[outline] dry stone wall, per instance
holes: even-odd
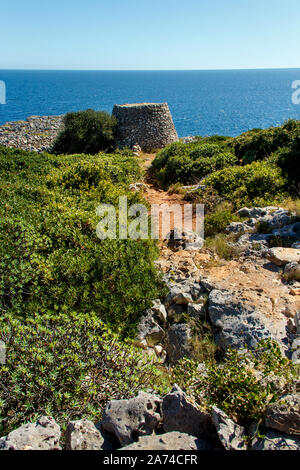
[[[141,103],[135,104],[114,105],[113,114],[117,119],[118,125],[117,145],[119,148],[128,147],[132,148],[135,145],[139,145],[143,151],[149,151],[161,148],[171,143],[178,141],[178,137],[169,108],[168,103]]]

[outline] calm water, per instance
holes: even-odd
[[[0,80],[6,81],[7,93],[7,105],[0,105],[0,125],[7,121],[24,119],[30,115],[55,115],[88,108],[100,109],[111,112],[114,103],[146,102],[168,102],[170,107],[179,136],[220,134],[234,136],[254,127],[266,128],[272,125],[279,125],[289,118],[300,119],[300,105],[293,105],[291,97],[293,92],[291,85],[294,80],[300,80],[300,68],[279,70],[202,71],[48,71],[16,71],[0,70]]]

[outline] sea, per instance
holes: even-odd
[[[300,93],[296,93],[300,86],[300,69],[258,69],[252,70],[143,71],[73,71],[19,70],[0,70],[0,85],[3,94],[3,81],[6,89],[6,104],[0,104],[0,125],[10,121],[22,120],[32,115],[59,115],[68,112],[91,108],[111,112],[114,104],[145,102],[168,102],[179,137],[197,135],[207,136],[216,134],[234,136],[253,128],[265,128],[276,125],[280,125],[291,118],[300,120]]]

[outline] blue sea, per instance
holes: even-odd
[[[141,102],[168,102],[171,110],[177,131],[180,137],[191,135],[210,135],[217,134],[234,136],[253,128],[266,128],[272,125],[280,125],[289,118],[300,119],[300,105],[292,104],[292,83],[296,80],[300,80],[300,69],[270,69],[266,70],[188,71],[24,71],[0,70],[0,79],[6,83],[6,105],[0,105],[0,124],[9,121],[24,119],[31,115],[56,115],[68,112],[90,108],[111,112],[114,104]]]

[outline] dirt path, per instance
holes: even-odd
[[[184,211],[183,207],[189,203],[183,199],[183,195],[175,193],[170,193],[159,188],[159,187],[151,170],[152,163],[155,158],[156,154],[142,154],[141,159],[143,163],[143,167],[145,171],[145,177],[144,182],[146,186],[146,189],[144,193],[145,198],[151,206],[154,205],[167,205],[168,207],[175,206],[180,206],[180,210],[183,230],[184,228],[184,218],[183,220]],[[160,230],[160,240],[163,240],[169,231],[168,229],[164,230]],[[170,223],[170,230],[174,229],[174,218],[171,214]],[[195,223],[195,217],[193,214],[192,219],[192,223],[196,224]],[[187,222],[190,224],[191,223],[190,218],[187,218]]]

